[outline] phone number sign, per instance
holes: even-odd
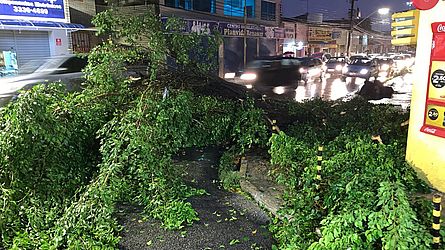
[[[64,3],[64,0],[0,0],[0,19],[19,19],[43,21],[59,21],[66,22]]]

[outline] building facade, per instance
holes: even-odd
[[[416,46],[418,37],[417,38],[420,10],[410,10],[408,11],[393,13],[392,17],[392,21],[391,25],[392,29],[391,33],[392,39],[391,43],[400,50],[402,49],[413,48]]]
[[[81,24],[74,24],[70,22],[70,16],[68,0],[56,0],[49,2],[46,0],[20,0],[22,1],[0,2],[0,77],[16,74],[23,65],[33,60],[40,60],[46,57],[62,55],[71,53],[71,45],[70,32],[83,28]]]
[[[210,30],[218,30],[223,37],[223,43],[219,51],[219,76],[223,77],[227,73],[233,73],[242,70],[248,62],[259,56],[270,56],[282,53],[282,43],[285,38],[285,32],[284,28],[280,27],[281,20],[280,16],[281,0],[159,0],[159,7],[158,11],[162,18],[173,17],[180,17],[186,21],[186,32],[190,32],[209,33]],[[142,0],[121,0],[122,9],[136,13],[141,13],[150,10],[152,1]]]

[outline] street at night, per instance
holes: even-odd
[[[341,250],[445,250],[445,156],[442,151],[445,141],[445,0],[67,0],[0,0],[0,250],[70,249],[173,250]]]

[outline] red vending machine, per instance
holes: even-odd
[[[436,23],[432,23],[433,38],[428,80],[428,84],[426,101],[425,110],[424,123],[421,129],[422,132],[445,138],[445,22],[440,22]]]

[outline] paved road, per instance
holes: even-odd
[[[143,221],[139,210],[133,207],[126,206],[119,208],[124,212],[119,214],[119,219],[124,228],[120,245],[120,249],[137,250],[137,249],[176,250],[225,249],[245,250],[250,249],[271,249],[273,240],[267,229],[269,218],[254,202],[238,194],[231,193],[220,189],[217,180],[217,171],[216,166],[220,153],[215,150],[195,150],[187,152],[182,158],[180,163],[188,167],[188,180],[193,182],[196,187],[203,188],[210,194],[189,199],[199,215],[200,221],[179,231],[166,231],[160,228],[160,222],[153,220]]]
[[[364,83],[364,79],[357,78],[354,80],[350,78],[347,78],[346,82],[342,82],[339,75],[326,74],[326,76],[322,81],[318,80],[310,80],[307,84],[301,83],[299,85],[296,89],[286,89],[286,92],[282,94],[270,93],[265,94],[276,97],[280,97],[288,99],[292,99],[299,102],[310,99],[319,98],[327,100],[347,100],[353,97],[360,90]],[[405,108],[409,105],[411,100],[412,80],[412,74],[409,73],[403,76],[388,80],[386,77],[379,77],[378,80],[382,82],[386,82],[384,86],[391,86],[396,91],[391,99],[384,99],[376,101],[370,101],[374,103],[390,103],[395,105],[399,105]]]

